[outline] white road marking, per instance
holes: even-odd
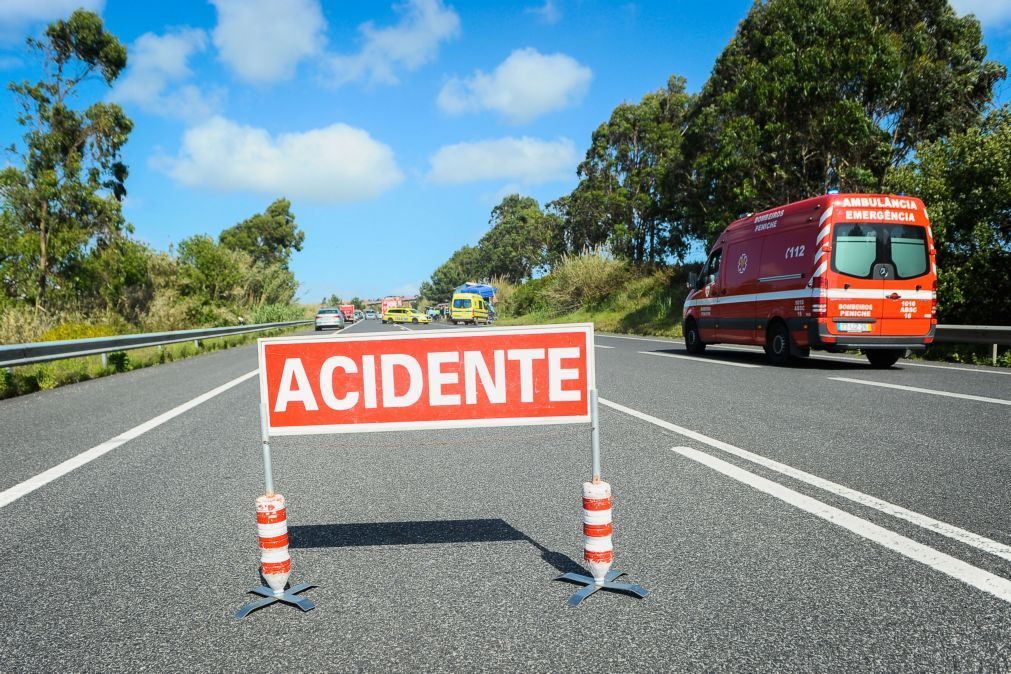
[[[983,552],[1011,561],[1011,546],[999,542],[866,494],[737,447],[614,402],[600,398],[599,403],[611,408],[730,454],[851,501],[905,521],[932,532],[973,547]]]
[[[723,360],[693,356],[653,352],[646,352],[640,351],[639,354],[687,360],[709,364],[725,365],[730,366],[748,368],[757,368],[762,366],[753,364],[732,362]]]
[[[595,348],[608,349],[613,349],[616,348],[612,346],[608,346],[600,344],[594,344]]]
[[[1011,400],[1001,399],[965,394],[915,387],[842,377],[827,377],[831,380],[906,391],[982,402],[1011,406]]]
[[[1011,604],[1011,580],[996,575],[849,513],[815,499],[705,453],[688,447],[673,447],[672,451],[708,467],[724,475],[871,541]]]
[[[901,368],[908,366],[915,367],[950,370],[979,374],[989,374],[1011,376],[1011,370],[1004,370],[989,368],[974,368],[913,362],[904,359],[900,363]],[[683,342],[673,338],[655,338],[621,335],[606,333],[597,333],[596,337],[623,339],[671,344],[682,344]],[[711,345],[715,352],[719,350],[735,350],[756,353],[763,353],[762,348],[757,346],[734,345],[721,343]],[[809,357],[820,360],[832,360],[862,364],[866,362],[861,356],[843,356],[822,354],[820,353]]]
[[[81,453],[19,484],[0,492],[0,508],[6,506],[33,491],[102,456],[107,453],[195,407],[258,375],[258,370],[253,370],[182,404]]]

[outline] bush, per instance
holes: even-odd
[[[116,372],[124,372],[130,369],[130,360],[128,354],[125,352],[115,352],[108,354],[108,362],[110,367]]]
[[[42,336],[56,325],[57,317],[28,307],[20,306],[11,306],[0,310],[0,344],[16,344],[42,341]]]
[[[532,313],[547,311],[551,305],[544,292],[551,286],[551,277],[547,276],[539,279],[533,279],[517,287],[508,302],[502,302],[501,313],[505,316],[510,316],[514,317]]]
[[[56,341],[103,337],[116,335],[120,332],[112,326],[103,324],[96,325],[80,322],[63,323],[48,330],[41,336],[40,341]]]
[[[623,285],[630,277],[630,272],[626,263],[612,258],[599,248],[576,256],[565,255],[551,273],[552,285],[546,289],[546,296],[553,306],[554,313],[568,313],[581,308],[595,308],[600,306],[612,293]]]
[[[305,309],[301,305],[283,304],[266,304],[255,308],[251,314],[250,323],[254,324],[282,322],[300,320],[306,317]]]

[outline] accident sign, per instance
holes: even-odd
[[[269,435],[283,435],[590,422],[589,391],[594,387],[593,326],[587,323],[535,327],[349,335],[322,339],[311,336],[259,339],[260,400],[267,412]]]

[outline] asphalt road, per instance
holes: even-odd
[[[817,356],[790,369],[767,366],[757,349],[715,347],[700,358],[688,357],[678,342],[597,335],[596,359],[604,474],[615,490],[615,566],[652,591],[644,601],[600,592],[573,610],[564,603],[575,587],[551,580],[561,571],[577,570],[581,554],[579,486],[588,473],[588,428],[567,426],[275,438],[273,442],[276,486],[288,499],[294,582],[318,583],[307,595],[319,606],[309,613],[276,604],[238,622],[232,617],[258,583],[253,501],[263,491],[255,375],[256,352],[249,346],[0,402],[0,542],[5,568],[0,603],[0,671],[912,671],[1010,671],[1011,662],[1011,373],[995,369],[901,362],[889,371],[870,370],[860,358]],[[23,494],[39,475],[94,448],[99,456]],[[372,323],[346,332],[399,329]],[[234,385],[201,401],[190,402],[230,381]]]

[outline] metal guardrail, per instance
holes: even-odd
[[[185,330],[165,332],[133,334],[83,339],[42,342],[8,345],[0,345],[0,367],[9,367],[85,356],[105,354],[133,349],[247,333],[294,326],[312,323],[312,319],[295,321]]]
[[[1006,345],[1011,344],[1011,326],[950,325],[936,325],[935,341],[947,343]]]

